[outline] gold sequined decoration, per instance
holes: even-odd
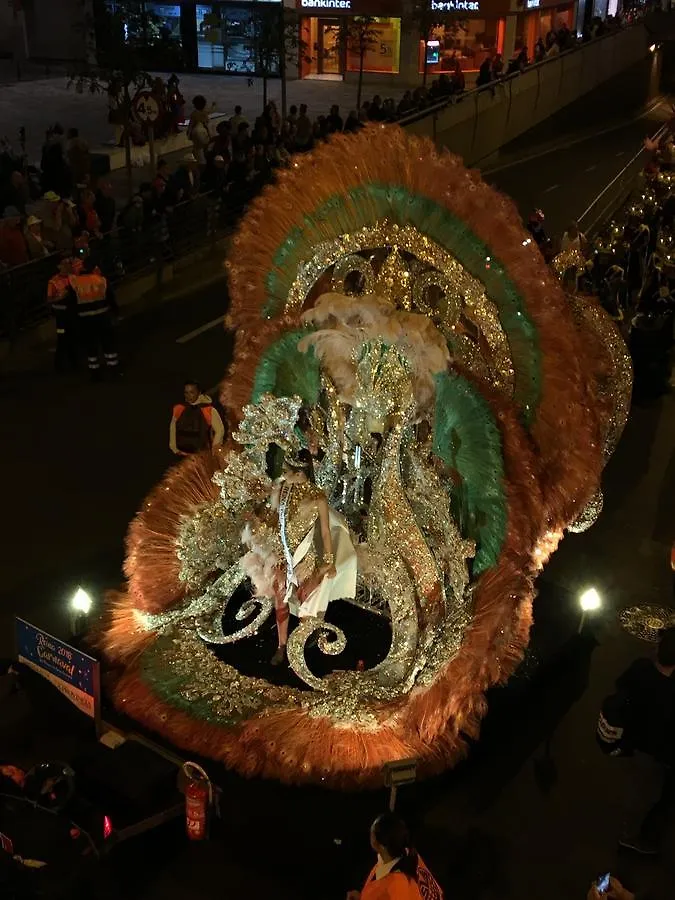
[[[384,247],[395,247],[399,256],[401,251],[408,253],[417,260],[443,273],[447,278],[447,283],[453,285],[454,295],[464,306],[464,312],[484,334],[493,358],[487,379],[511,398],[515,389],[515,373],[507,337],[502,327],[496,306],[488,297],[482,283],[468,273],[453,255],[410,225],[400,226],[385,220],[316,246],[313,258],[299,267],[297,276],[290,289],[285,309],[287,313],[301,309],[316,284],[326,271],[344,257]],[[484,361],[479,372],[474,367],[481,352],[471,353],[463,344],[458,347],[463,363],[482,378],[486,370]],[[410,297],[403,300],[406,309],[412,304],[412,287],[416,274],[414,266],[407,264],[411,274]],[[453,325],[449,324],[443,330],[451,331]]]
[[[621,627],[630,634],[642,640],[657,643],[660,637],[660,631],[675,625],[675,612],[671,609],[654,605],[633,606],[621,611],[618,617]]]
[[[415,307],[432,318],[440,314],[443,327],[452,329],[458,322],[461,312],[461,299],[454,289],[453,282],[442,272],[431,270],[422,273],[415,278],[413,285],[413,300]],[[442,290],[442,307],[434,310],[427,301],[428,288],[432,286],[436,286]]]
[[[558,278],[562,279],[566,273],[571,270],[578,274],[584,271],[585,265],[585,260],[583,255],[579,249],[570,248],[557,254],[552,261],[551,265]]]
[[[598,490],[589,501],[578,517],[567,527],[568,531],[574,533],[583,533],[592,527],[599,517],[603,509],[604,499],[602,491]]]
[[[237,431],[232,434],[233,439],[244,446],[247,453],[262,472],[265,468],[265,455],[270,444],[275,443],[286,452],[297,452],[300,447],[299,439],[294,431],[302,403],[301,397],[276,397],[270,394],[263,394],[256,404],[250,404],[243,407],[243,418]]]
[[[590,328],[596,333],[607,353],[611,364],[611,375],[598,384],[599,395],[610,400],[611,413],[605,425],[604,444],[604,453],[606,462],[614,451],[622,434],[630,412],[633,378],[632,361],[624,340],[612,319],[596,301],[590,298],[568,295],[568,300],[577,319],[581,333],[580,338],[583,342],[583,331]]]
[[[411,310],[411,293],[412,275],[410,267],[404,260],[396,246],[394,247],[386,258],[379,271],[375,286],[374,293],[387,299],[398,307],[407,310]]]
[[[318,646],[322,653],[335,656],[344,651],[347,641],[345,636],[341,629],[334,625],[317,618],[309,617],[302,620],[289,636],[287,647],[287,654],[290,667],[301,680],[316,690],[323,691],[328,690],[329,684],[312,673],[307,664],[305,658],[306,643],[313,634],[318,633]],[[327,639],[328,635],[332,636],[332,642]]]
[[[335,292],[350,296],[356,293],[373,293],[375,286],[375,276],[371,262],[355,253],[341,259],[335,264],[332,275],[331,288]],[[357,273],[363,278],[363,284],[360,291],[356,292],[349,290],[347,283],[349,276]]]

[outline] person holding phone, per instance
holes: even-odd
[[[602,876],[595,882],[591,886],[587,895],[587,900],[640,900],[635,894],[627,890],[617,879],[610,875],[606,876]]]

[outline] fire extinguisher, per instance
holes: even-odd
[[[189,761],[183,764],[182,770],[186,780],[185,794],[186,802],[185,814],[186,818],[186,830],[188,838],[192,840],[203,840],[208,837],[209,819],[213,798],[213,791],[211,782],[207,774],[202,767],[195,763]]]

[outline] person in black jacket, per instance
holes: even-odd
[[[617,696],[623,699],[625,717],[622,745],[627,771],[626,820],[624,833],[619,841],[620,847],[647,855],[656,854],[675,801],[675,781],[673,777],[673,767],[675,760],[675,626],[662,631],[655,660],[644,657],[635,661],[617,680]]]

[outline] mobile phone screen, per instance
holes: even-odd
[[[606,873],[606,874],[600,877],[596,883],[596,887],[599,894],[605,894],[609,887],[610,883],[610,873]]]

